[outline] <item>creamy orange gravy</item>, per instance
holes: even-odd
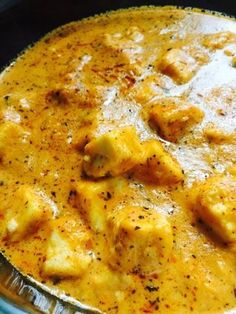
[[[0,216],[1,250],[22,273],[29,274],[38,280],[106,313],[223,313],[236,308],[235,220],[236,192],[235,174],[236,150],[236,23],[232,20],[207,14],[170,8],[142,8],[114,12],[66,25],[49,34],[29,49],[1,74],[0,95]]]

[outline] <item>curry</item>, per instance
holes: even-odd
[[[171,8],[145,7],[108,13],[63,26],[47,35],[24,53],[2,72],[0,90],[0,249],[20,271],[39,281],[105,313],[224,313],[236,308],[236,115],[236,22],[232,19],[204,12]]]

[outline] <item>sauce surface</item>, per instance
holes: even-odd
[[[217,16],[171,8],[141,8],[114,12],[65,25],[49,34],[25,52],[0,75],[0,248],[20,271],[53,288],[107,313],[225,313],[236,308],[236,261],[235,257],[236,223],[236,23],[232,20]]]

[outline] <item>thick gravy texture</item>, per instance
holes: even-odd
[[[22,273],[31,275],[36,279],[106,313],[224,313],[236,307],[236,166],[236,23],[232,20],[218,16],[172,8],[140,8],[109,13],[63,26],[45,37],[24,53],[0,75],[0,249]]]

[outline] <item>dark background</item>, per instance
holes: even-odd
[[[108,10],[119,8],[123,8],[131,6],[150,5],[171,5],[199,7],[207,9],[220,11],[232,15],[236,16],[236,0],[194,0],[190,1],[182,0],[151,0],[153,1],[142,0],[82,0],[0,0],[0,68],[7,64],[23,49],[49,31],[58,26],[67,22]]]

